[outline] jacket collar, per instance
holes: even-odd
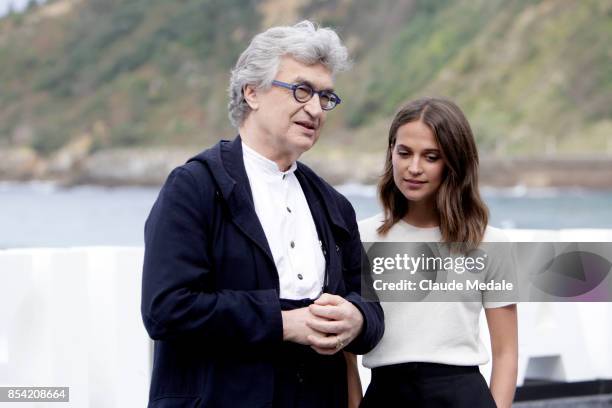
[[[223,140],[216,145],[192,159],[207,163],[223,198],[228,204],[234,220],[253,240],[267,252],[271,259],[273,259],[263,230],[255,212],[251,189],[244,165],[242,151],[242,141],[239,134],[233,141]],[[324,207],[329,220],[341,233],[348,237],[350,233],[338,204],[338,193],[307,166],[298,161],[295,173],[300,183],[308,183],[314,193],[306,196],[307,200],[314,200]]]
[[[350,237],[350,232],[348,228],[338,204],[340,194],[334,190],[331,186],[324,181],[312,170],[307,166],[302,163],[298,162],[298,167],[295,173],[301,183],[308,183],[315,193],[315,199],[321,202],[332,225],[336,227],[346,238]]]
[[[227,205],[232,222],[260,248],[274,265],[273,257],[262,226],[256,214],[251,189],[242,158],[241,138],[237,136],[233,141],[222,140],[216,145],[190,160],[200,161],[206,164],[211,173],[222,199]]]

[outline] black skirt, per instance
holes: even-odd
[[[458,366],[430,363],[405,363],[379,367],[372,369],[372,379],[360,407],[364,408],[383,407],[474,408],[495,408],[496,404],[485,381],[477,366]]]

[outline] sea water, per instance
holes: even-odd
[[[110,188],[95,186],[83,186],[64,188],[51,183],[0,183],[0,248],[33,247],[104,246],[143,246],[143,233],[145,220],[159,192],[159,188],[139,187]],[[600,191],[580,189],[530,189],[522,187],[505,189],[482,188],[483,197],[491,212],[491,225],[504,228],[550,229],[573,228],[612,228],[612,191]],[[338,186],[338,190],[348,198],[355,208],[358,220],[374,215],[380,211],[374,186],[350,184]]]

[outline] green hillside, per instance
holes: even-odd
[[[393,1],[339,0],[250,1],[226,0],[129,0],[53,0],[22,13],[0,19],[0,147],[29,146],[46,155],[69,143],[83,143],[90,151],[134,145],[207,145],[234,134],[226,114],[228,71],[253,34],[272,24],[290,23],[306,17],[337,28],[351,50],[355,63],[352,71],[338,78],[337,88],[345,102],[332,114],[318,150],[382,150],[390,117],[402,102],[421,95],[443,95],[454,99],[463,107],[474,127],[482,151],[507,155],[535,155],[612,153],[612,65],[609,42],[612,37],[612,2],[605,0],[515,0],[415,0]]]

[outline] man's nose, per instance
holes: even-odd
[[[311,117],[316,118],[320,117],[322,115],[323,111],[322,107],[321,106],[320,99],[319,95],[315,93],[309,101],[305,103],[304,109]]]

